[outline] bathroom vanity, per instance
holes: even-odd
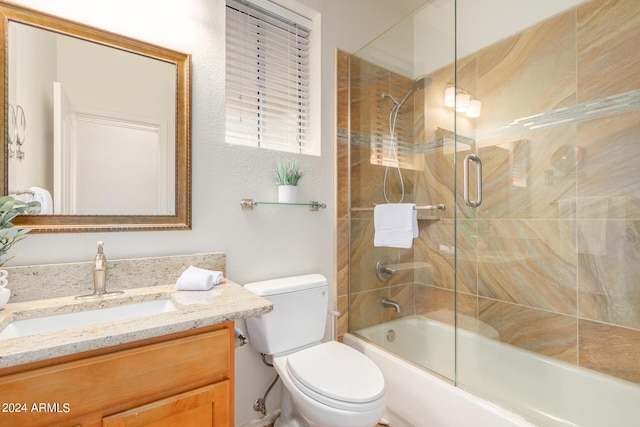
[[[233,320],[269,312],[273,307],[267,300],[257,297],[233,282],[227,280],[210,291],[196,292],[175,291],[174,285],[129,289],[122,296],[96,301],[78,301],[73,296],[8,304],[0,313],[0,330],[6,330],[8,326],[21,320],[36,319],[35,330],[17,328],[16,336],[6,335],[0,341],[0,425],[59,426],[144,426],[173,425],[204,426],[233,426],[234,336]],[[116,318],[84,325],[87,312],[100,314],[115,307],[130,306],[137,308],[154,301],[166,301],[170,307],[164,311],[131,318],[118,319],[119,312],[105,312]],[[81,312],[74,327],[55,329],[61,315],[74,315]],[[37,328],[52,324],[54,329],[42,334]],[[40,326],[39,319],[46,319]]]

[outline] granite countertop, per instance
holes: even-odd
[[[12,303],[8,304],[0,310],[0,331],[13,321],[49,315],[113,307],[124,304],[169,299],[173,302],[177,310],[129,319],[81,327],[75,327],[58,331],[22,337],[4,339],[0,341],[0,369],[141,340],[245,318],[269,312],[274,308],[269,301],[246,290],[225,278],[224,282],[209,291],[176,291],[174,285],[144,287],[125,290],[124,294],[89,300],[77,300],[74,296]]]

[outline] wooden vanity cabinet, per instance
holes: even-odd
[[[132,427],[171,426],[205,427],[229,425],[229,406],[230,382],[226,380],[219,383],[167,398],[104,418],[102,423],[102,427]]]
[[[233,322],[221,324],[120,346],[29,366],[22,370],[0,371],[0,416],[0,426],[46,426],[121,427],[154,426],[233,427]]]

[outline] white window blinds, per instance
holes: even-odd
[[[308,44],[309,28],[296,21],[305,20],[288,11],[284,14],[277,14],[243,0],[227,0],[226,19],[226,141],[230,143],[300,153],[304,153],[308,136],[309,108],[309,69]]]

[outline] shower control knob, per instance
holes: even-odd
[[[391,278],[398,270],[393,267],[394,263],[392,259],[386,256],[380,258],[376,264],[376,275],[378,279],[382,282],[388,282]]]

